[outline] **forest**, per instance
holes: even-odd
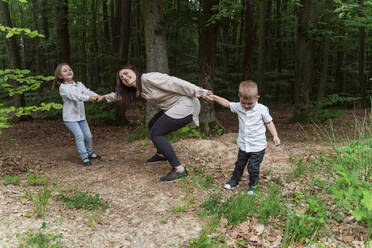
[[[7,202],[0,205],[0,245],[13,247],[21,243],[25,247],[310,247],[369,247],[372,229],[372,121],[371,117],[372,87],[372,0],[83,0],[0,0],[0,158],[0,174],[4,182],[0,187]],[[91,126],[95,144],[104,158],[90,169],[82,169],[77,158],[72,136],[62,122],[62,99],[53,81],[57,65],[64,62],[71,66],[75,80],[83,82],[86,87],[102,95],[115,91],[115,78],[120,67],[127,64],[136,65],[143,72],[161,72],[183,79],[234,102],[239,102],[238,91],[240,82],[250,79],[258,83],[259,101],[269,107],[283,144],[278,148],[269,141],[260,195],[254,199],[243,194],[247,186],[245,179],[237,192],[226,193],[220,188],[234,167],[236,156],[237,118],[216,103],[201,100],[200,127],[187,126],[168,137],[189,169],[189,177],[168,188],[152,180],[154,174],[164,174],[165,165],[155,169],[139,166],[140,161],[154,152],[146,125],[158,109],[143,100],[134,111],[119,104],[99,103],[86,103],[86,114]],[[138,188],[133,186],[134,173],[141,175]],[[82,220],[81,233],[77,228],[77,219]],[[145,236],[137,238],[137,232],[145,232]],[[128,185],[122,185],[122,180],[129,180]],[[159,234],[145,224],[150,223]],[[224,150],[225,156],[216,155]]]

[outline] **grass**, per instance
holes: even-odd
[[[71,209],[73,208],[78,209],[93,210],[97,210],[99,209],[103,211],[107,210],[110,206],[111,201],[106,201],[101,198],[99,194],[94,194],[94,195],[87,192],[81,192],[78,194],[74,195],[70,197],[65,195],[61,193],[61,194],[57,195],[57,200],[63,201],[66,205],[66,207]]]
[[[9,175],[5,175],[1,178],[4,180],[4,184],[8,185],[9,184],[17,185],[20,184],[20,178],[14,176],[14,177]]]
[[[52,233],[46,232],[46,225],[44,221],[40,229],[36,232],[32,229],[30,229],[27,233],[23,234],[17,234],[17,238],[20,244],[19,247],[40,248],[57,248],[62,247],[62,243],[61,243],[60,239],[62,239],[62,235],[60,234],[57,235]]]
[[[33,195],[33,197],[34,205],[33,210],[37,217],[41,217],[45,215],[47,211],[47,209],[46,207],[51,195],[51,190],[47,187],[45,186],[40,189],[39,190],[37,194]]]

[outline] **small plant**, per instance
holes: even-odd
[[[109,208],[111,201],[106,201],[101,198],[99,194],[92,195],[92,194],[85,192],[80,192],[79,194],[71,197],[66,196],[62,194],[59,194],[56,199],[65,202],[67,208],[74,208],[78,209],[95,210],[100,209],[103,211],[107,210]]]
[[[263,198],[259,201],[257,201],[257,205],[256,210],[257,214],[257,218],[260,223],[266,223],[268,222],[270,217],[274,217],[277,216],[283,212],[284,208],[284,207],[281,202],[281,197],[282,193],[280,189],[277,185],[271,184],[269,188],[268,189],[266,194],[262,194]]]
[[[234,195],[233,195],[228,199],[226,201],[223,205],[223,212],[224,216],[228,221],[230,224],[234,225],[238,225],[244,221],[248,213],[253,213],[255,210],[257,206],[256,205],[256,197],[254,197],[250,196],[245,193],[238,193]]]
[[[23,234],[19,234],[18,232],[16,236],[20,243],[20,247],[41,248],[57,248],[62,247],[62,242],[61,244],[60,239],[62,239],[62,235],[60,234],[56,235],[51,233],[45,232],[46,227],[46,223],[44,221],[40,229],[36,232],[35,233],[33,229],[30,229],[27,233]]]
[[[20,178],[11,176],[9,175],[5,175],[1,178],[3,178],[4,182],[6,185],[11,184],[16,185],[20,184]]]
[[[319,229],[312,229],[308,224],[307,217],[304,215],[297,215],[294,211],[290,210],[287,215],[287,220],[285,230],[283,236],[281,247],[284,248],[290,247],[297,242],[304,244],[308,243],[306,242],[307,238],[312,236],[311,235]]]
[[[150,142],[148,141],[144,141],[141,145],[140,150],[143,151],[145,150],[148,144],[150,144]]]
[[[41,217],[45,215],[47,211],[46,207],[51,195],[51,190],[44,186],[39,190],[37,194],[33,195],[34,205],[34,206],[33,210],[37,217]]]
[[[26,184],[34,186],[41,185],[47,185],[48,183],[48,179],[43,175],[35,174],[28,172],[27,173],[28,179],[28,183]]]

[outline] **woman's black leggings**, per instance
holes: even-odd
[[[177,130],[183,127],[192,122],[192,116],[191,114],[183,118],[179,119],[172,118],[168,116],[162,111],[160,111],[149,121],[148,125],[150,132],[150,138],[157,149],[157,152],[164,155],[168,160],[173,167],[176,167],[182,164],[181,163],[175,153],[173,148],[169,141],[164,136],[169,133],[173,131]]]

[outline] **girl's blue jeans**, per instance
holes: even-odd
[[[64,122],[66,126],[73,134],[75,138],[77,148],[81,158],[82,159],[88,158],[89,155],[92,154],[92,135],[87,121],[85,120],[81,120],[83,121],[64,121]]]

